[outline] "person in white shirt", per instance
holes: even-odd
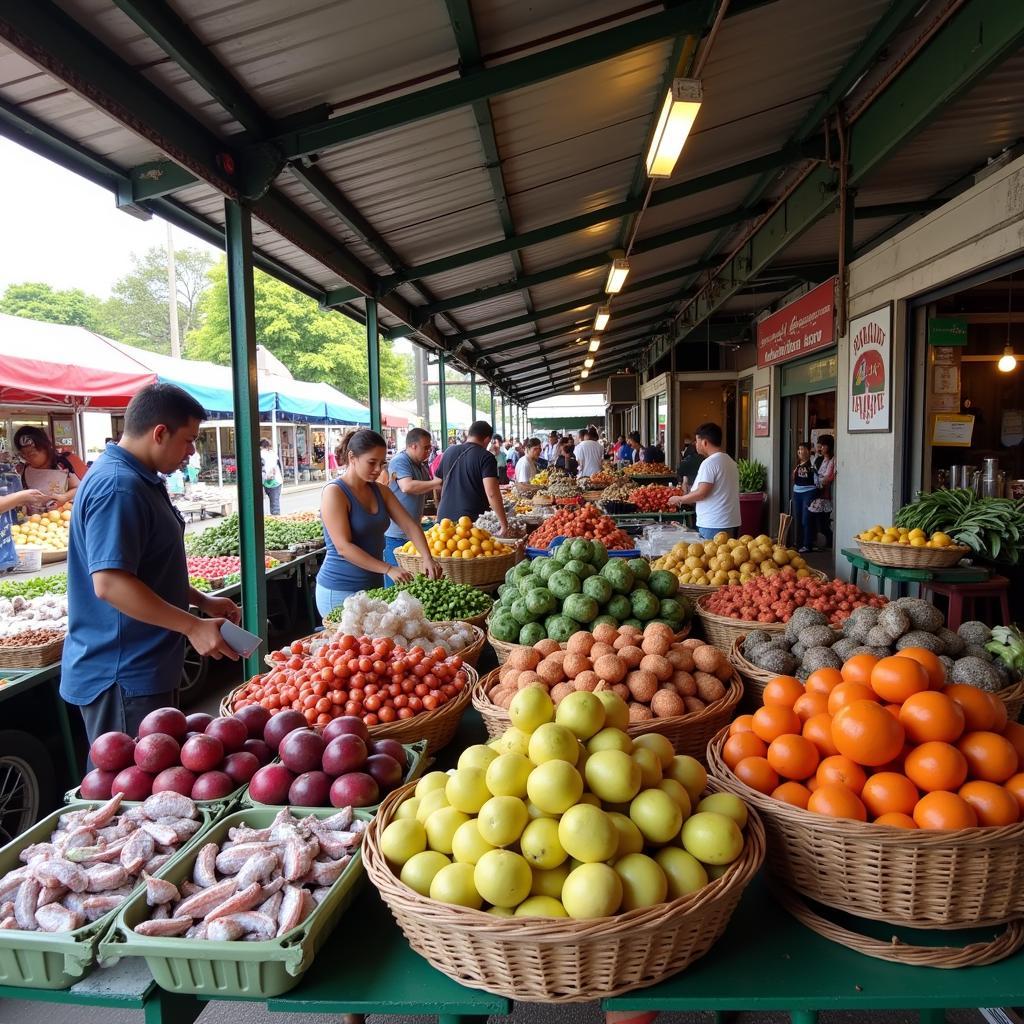
[[[280,464],[279,458],[270,441],[265,438],[260,440],[260,455],[264,490],[267,496],[270,507],[270,515],[280,515],[283,474]]]
[[[685,496],[669,498],[669,503],[674,506],[693,504],[696,508],[698,531],[702,538],[710,539],[721,531],[733,536],[740,523],[738,466],[722,449],[723,432],[719,425],[709,422],[698,427],[695,433],[695,448],[704,458],[697,472],[692,489]]]
[[[559,435],[557,431],[551,431],[548,436],[548,442],[542,447],[541,456],[549,465],[553,465],[559,454]]]
[[[525,454],[518,459],[515,465],[515,482],[519,483],[528,484],[539,471],[536,460],[540,457],[541,447],[540,439],[531,437],[524,442]]]
[[[598,435],[596,430],[592,428],[586,432],[586,437],[577,444],[574,451],[579,467],[578,473],[579,477],[588,477],[598,474],[602,468],[604,450],[598,440]]]

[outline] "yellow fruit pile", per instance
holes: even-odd
[[[542,688],[531,686],[518,692],[509,709],[512,727],[490,745],[473,745],[463,752],[453,773],[433,772],[423,777],[380,836],[380,850],[402,882],[425,897],[501,916],[592,919],[665,903],[695,892],[725,873],[744,850],[747,809],[740,797],[725,793],[705,795],[707,773],[695,758],[675,754],[669,739],[654,733],[631,738],[627,733],[628,713],[625,703],[612,692],[574,692],[555,706]]]
[[[810,576],[806,561],[793,549],[774,544],[771,538],[763,534],[756,537],[745,535],[737,539],[722,532],[709,541],[688,544],[682,543],[676,544],[669,553],[657,559],[651,567],[655,569],[665,569],[674,573],[682,584],[714,586],[746,582],[759,575],[772,576],[787,569],[794,571],[798,577]]]
[[[888,544],[897,544],[905,546],[936,548],[947,548],[952,546],[956,543],[948,534],[941,532],[933,532],[930,536],[920,529],[910,529],[894,526],[884,527],[878,524],[858,534],[857,539],[869,542]]]
[[[456,522],[446,519],[441,520],[429,529],[425,534],[432,556],[468,559],[479,557],[493,557],[512,553],[512,548],[499,542],[486,530],[474,526],[471,518],[463,516]],[[409,554],[417,554],[418,550],[411,540],[396,550]]]
[[[534,486],[538,486],[542,487],[547,485],[549,481],[549,471],[545,469],[538,473],[530,480],[530,484]]]
[[[23,523],[11,525],[11,534],[15,545],[38,545],[49,551],[62,551],[68,549],[69,529],[71,511],[52,510],[44,513],[31,515]]]

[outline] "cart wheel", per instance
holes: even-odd
[[[208,669],[208,659],[200,654],[189,644],[186,649],[179,692],[189,691],[197,686],[205,679]]]
[[[2,731],[0,735],[0,845],[5,845],[28,829],[38,820],[41,808],[50,806],[54,798],[54,776],[50,758],[43,744],[29,734],[18,731]]]

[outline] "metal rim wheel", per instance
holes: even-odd
[[[0,845],[4,845],[21,834],[38,820],[41,808],[49,808],[54,798],[54,775],[50,756],[41,742],[29,733],[11,730],[0,732]]]
[[[208,668],[208,659],[200,654],[190,645],[186,645],[186,650],[179,689],[182,693],[188,691],[199,685],[205,678]]]

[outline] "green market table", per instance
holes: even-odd
[[[856,548],[845,548],[840,551],[852,567],[851,580],[856,586],[860,572],[878,578],[878,592],[884,594],[886,582],[891,582],[892,598],[906,595],[908,584],[933,582],[956,583],[976,583],[988,580],[992,574],[987,569],[974,566],[958,566],[942,569],[915,569],[881,565],[870,560]]]
[[[40,687],[44,687],[49,695],[48,699],[52,703],[56,721],[60,732],[63,750],[71,779],[79,778],[81,766],[76,753],[67,705],[59,694],[60,672],[60,661],[50,665],[40,668],[24,670],[0,670],[0,678],[7,679],[8,683],[0,688],[0,703],[26,695]]]

